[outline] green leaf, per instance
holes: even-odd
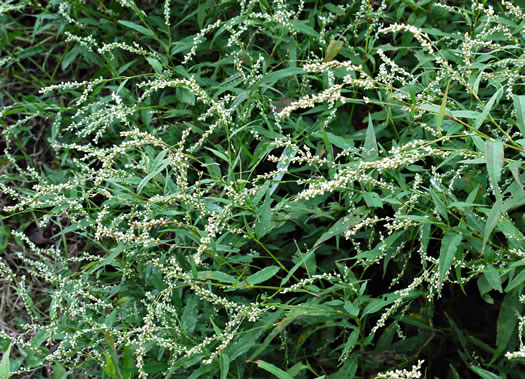
[[[181,320],[181,326],[184,331],[189,335],[191,335],[195,329],[198,319],[197,320],[199,308],[199,298],[196,296],[189,296],[189,297],[185,305]]]
[[[226,353],[222,353],[219,360],[220,364],[221,375],[221,379],[226,379],[228,375],[230,363],[230,360],[227,354]]]
[[[518,184],[522,191],[525,190],[525,189],[522,183],[521,182],[519,175],[519,169],[521,166],[521,162],[517,161],[510,161],[508,165],[508,167],[512,174],[517,184]],[[0,248],[1,250],[1,246]]]
[[[295,68],[291,67],[291,68],[282,69],[280,70],[274,71],[264,76],[262,80],[261,79],[261,84],[266,84],[270,85],[273,84],[279,80],[285,78],[299,74],[305,73],[304,69],[295,67]]]
[[[0,251],[5,251],[6,248],[8,244],[10,237],[10,228],[7,226],[0,226]]]
[[[197,276],[199,280],[215,280],[223,283],[227,283],[231,284],[236,283],[237,279],[230,275],[219,271],[199,271]]]
[[[115,366],[111,357],[105,350],[104,353],[104,354],[106,358],[105,373],[113,378],[116,378],[116,371]]]
[[[163,70],[162,64],[161,63],[158,59],[151,57],[146,57],[146,59],[148,62],[152,67],[157,74],[162,74]]]
[[[308,25],[307,26],[307,21],[292,19],[293,20],[289,20],[289,21],[292,25],[294,29],[303,34],[311,36],[317,40],[321,39],[319,34],[315,29]]]
[[[452,208],[453,207],[458,208],[462,208],[479,207],[487,207],[487,205],[477,203],[467,202],[452,202],[448,204],[448,208]]]
[[[523,205],[525,205],[525,195],[522,190],[521,193],[514,193],[512,197],[504,201],[501,210],[502,213],[505,213],[512,209],[517,208]]]
[[[479,129],[479,128],[483,123],[486,119],[488,117],[489,113],[496,102],[499,101],[499,98],[503,89],[503,87],[499,88],[489,100],[485,106],[479,117],[475,120],[474,127],[475,129]]]
[[[185,104],[190,105],[195,105],[195,94],[188,89],[184,87],[177,87],[176,90],[176,96],[178,100]]]
[[[124,348],[123,361],[123,375],[124,379],[130,379],[134,377],[133,371],[136,366],[135,357],[133,353],[130,345],[126,345]]]
[[[276,266],[269,266],[256,273],[249,276],[246,280],[251,286],[264,282],[268,280],[274,276],[279,270],[280,268]]]
[[[300,372],[308,368],[308,366],[301,362],[299,362],[289,369],[288,368],[287,373],[293,377],[297,376]]]
[[[499,312],[497,323],[496,351],[492,360],[493,361],[505,351],[513,335],[517,325],[517,319],[516,312],[520,311],[519,295],[518,290],[507,294],[504,299]]]
[[[514,276],[512,280],[510,281],[505,289],[505,292],[509,292],[515,288],[519,286],[524,282],[525,282],[525,270],[522,270],[518,275]]]
[[[378,155],[378,149],[375,132],[373,124],[370,115],[368,121],[368,126],[365,139],[364,146],[364,151],[365,149],[364,155],[366,158],[370,158],[377,157]]]
[[[502,198],[500,189],[498,184],[501,178],[502,170],[504,162],[504,151],[503,144],[501,140],[497,140],[493,141],[486,141],[486,161],[489,179],[490,179],[497,201],[501,202]]]
[[[486,270],[490,270],[484,272],[484,275],[487,281],[492,287],[494,289],[501,293],[503,292],[500,275],[497,271],[495,267],[491,265],[487,265]]]
[[[116,349],[115,343],[108,330],[105,333],[104,339],[110,348],[110,353],[109,353],[111,360],[112,364],[111,365],[111,369],[115,378],[119,378],[119,379],[123,378],[120,368],[119,361],[119,357],[117,352]],[[108,357],[108,356],[105,351],[106,357],[106,361]],[[108,367],[107,365],[106,368]]]
[[[363,198],[365,201],[368,207],[375,207],[382,208],[383,206],[383,202],[378,194],[374,192],[365,192],[367,193],[363,193]]]
[[[61,66],[62,70],[65,72],[70,65],[77,57],[81,52],[82,46],[78,45],[72,49],[65,54],[62,61]]]
[[[282,379],[292,379],[294,378],[284,371],[272,364],[261,360],[259,360],[255,362],[258,366],[258,367],[263,369],[269,372],[277,377],[277,378]]]
[[[359,308],[353,304],[354,303],[349,300],[345,300],[344,305],[344,309],[351,315],[355,317],[357,317],[359,313]]]
[[[449,222],[447,207],[445,203],[441,198],[434,188],[431,188],[431,196],[433,200],[435,206],[438,211],[443,218],[448,222]]]
[[[446,108],[448,96],[448,92],[450,83],[450,80],[447,85],[440,109],[438,114],[437,123],[437,130],[439,134],[441,132],[441,128],[446,112]]]
[[[261,207],[259,208],[258,213],[258,220],[255,226],[255,232],[258,239],[260,239],[270,231],[271,221],[272,217],[272,213],[271,206],[272,200],[269,188],[266,193],[265,200]]]
[[[110,264],[124,251],[125,247],[124,243],[119,243],[118,245],[110,250],[111,253],[105,257],[103,261],[97,264],[88,271],[89,275],[93,273],[102,267],[103,267]]]
[[[268,346],[276,336],[282,332],[285,328],[297,318],[297,316],[293,316],[291,317],[287,317],[278,322],[277,324],[273,329],[267,336],[264,341],[260,344],[256,351],[250,356],[248,360],[250,361],[254,360],[257,356],[267,349]]]
[[[278,171],[282,169],[286,170],[290,164],[290,160],[288,160],[292,158],[297,154],[297,150],[294,149],[289,146],[286,146],[281,155],[281,158],[289,158],[284,160],[279,160],[277,166]],[[276,183],[273,184],[270,189],[270,196],[272,195],[277,188],[279,184],[278,182],[283,178],[284,174],[284,172],[280,172],[282,173],[277,174],[273,179]]]
[[[483,379],[501,379],[501,376],[499,376],[493,373],[475,366],[470,366],[471,370],[475,372],[477,374]]]
[[[260,0],[262,5],[266,8],[267,11],[271,11],[272,8],[270,6],[267,0]]]
[[[482,254],[484,254],[485,249],[489,238],[491,234],[498,222],[501,212],[501,205],[499,202],[495,202],[488,215],[487,221],[485,225],[483,236]]]
[[[142,179],[137,188],[137,194],[140,194],[145,185],[152,179],[163,171],[170,163],[169,159],[164,159],[165,154],[166,156],[166,151],[162,150],[156,158],[153,164],[152,172]]]
[[[323,6],[331,12],[334,13],[339,16],[343,16],[345,15],[345,11],[339,7],[333,4],[329,3],[328,3]]]
[[[353,331],[350,335],[345,344],[345,346],[341,355],[344,356],[350,352],[356,345],[359,338],[359,329],[355,328]]]
[[[63,365],[57,363],[53,365],[53,379],[67,379],[67,372]]]
[[[149,29],[130,21],[120,20],[119,19],[118,23],[136,31],[140,33],[149,37],[155,38],[155,34]]]
[[[378,298],[371,301],[363,310],[361,318],[368,314],[371,314],[377,312],[386,306],[392,303],[397,299],[399,298],[399,294],[390,293],[385,295],[382,298]]]
[[[287,283],[290,278],[295,272],[295,271],[304,264],[308,272],[308,268],[306,264],[305,264],[315,252],[315,248],[311,250],[301,258],[287,274],[281,281],[280,286],[282,286],[286,283]],[[301,256],[299,249],[298,252]]]
[[[440,251],[439,264],[439,281],[441,285],[445,276],[451,266],[457,251],[458,247],[462,240],[462,235],[448,229],[443,237]]]
[[[10,375],[10,361],[9,359],[11,347],[11,343],[10,343],[7,349],[4,353],[1,361],[0,362],[0,379],[8,379]]]
[[[325,55],[324,62],[329,62],[333,60],[338,54],[341,49],[342,49],[344,45],[344,41],[330,40],[329,44],[326,50]]]
[[[315,242],[314,247],[317,247],[324,242],[333,237],[341,234],[347,230],[356,222],[360,219],[358,216],[345,216],[338,220],[327,232],[323,233],[319,239]]]
[[[454,379],[460,379],[460,377],[456,370],[453,366],[452,364],[449,364],[450,371],[448,372],[451,372],[454,377]]]
[[[209,374],[211,375],[206,376],[203,374],[208,374],[211,370],[216,370],[216,366],[210,365],[204,365],[193,371],[191,375],[187,378],[190,379],[196,379],[202,377],[214,377],[216,376]]]
[[[522,137],[525,137],[525,95],[520,96],[514,95],[513,97],[514,105],[516,112],[516,117],[517,125],[522,135]]]

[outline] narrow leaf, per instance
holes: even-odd
[[[287,283],[290,278],[295,272],[298,268],[302,266],[315,252],[316,249],[314,248],[302,257],[287,274],[286,277],[281,280],[280,286],[282,286],[286,283]]]
[[[261,80],[261,84],[268,84],[270,85],[276,82],[281,79],[299,74],[303,74],[305,72],[303,68],[294,67],[290,67],[288,68],[274,71],[264,76],[265,77]]]
[[[275,266],[269,266],[256,273],[249,276],[246,280],[250,285],[255,285],[266,281],[273,277],[279,270],[279,267]]]
[[[271,206],[272,201],[269,189],[266,193],[264,202],[260,208],[259,207],[258,214],[259,218],[255,226],[255,232],[258,239],[260,239],[269,232],[271,224],[271,216],[272,218]]]
[[[230,359],[226,353],[222,353],[220,357],[220,361],[221,379],[227,379],[228,374],[230,365]]]
[[[501,379],[501,376],[499,376],[491,372],[480,368],[475,366],[471,366],[472,371],[473,371],[481,377],[479,378],[486,379]]]
[[[448,93],[450,82],[450,80],[447,85],[440,109],[439,113],[438,114],[437,124],[437,128],[438,134],[441,130],[441,126],[443,122],[446,111],[446,107],[447,103]]]
[[[507,294],[504,299],[499,312],[497,324],[497,328],[496,345],[497,349],[494,355],[493,360],[500,356],[506,349],[509,342],[513,335],[517,325],[517,321],[516,312],[520,310],[518,308],[520,305],[517,291],[514,291]]]
[[[297,153],[297,150],[294,149],[288,146],[282,151],[281,158],[289,158],[284,160],[279,160],[277,167],[278,170],[282,169],[286,170],[290,164],[290,163],[289,159],[293,158]],[[282,172],[278,174],[273,178],[274,181],[278,182],[283,178],[284,174],[284,172]],[[271,186],[269,194],[271,196],[277,188],[279,184],[280,183],[275,183]]]
[[[452,263],[456,253],[458,247],[462,240],[462,235],[455,232],[451,230],[447,230],[444,237],[443,237],[440,251],[439,264],[439,281],[441,284]]]
[[[486,269],[489,270],[484,273],[484,275],[487,281],[491,286],[494,289],[501,293],[503,292],[500,275],[499,274],[494,266],[490,265],[488,265]]]
[[[375,132],[373,124],[370,116],[369,115],[368,125],[364,145],[364,156],[368,158],[377,157],[378,155],[378,149]]]
[[[505,289],[505,292],[509,292],[520,285],[524,282],[525,282],[525,270],[522,270],[521,272],[512,279],[512,281],[510,281]]]
[[[499,98],[501,94],[503,87],[502,87],[490,98],[479,117],[476,120],[474,126],[475,129],[479,129],[479,128],[483,123],[486,119],[488,117],[489,113]]]
[[[501,202],[502,199],[500,190],[498,184],[501,178],[502,170],[504,162],[504,151],[503,144],[501,140],[496,140],[494,141],[487,141],[486,146],[486,161],[489,179],[492,185],[497,201]]]
[[[353,216],[345,216],[338,220],[327,232],[323,233],[319,239],[315,242],[314,247],[318,246],[322,243],[333,237],[341,234],[345,231],[349,229],[355,222],[359,220],[359,217]]]
[[[325,55],[324,62],[329,62],[333,60],[338,54],[339,52],[342,48],[344,44],[344,41],[330,40],[329,44],[326,50]]]
[[[272,364],[261,360],[259,360],[254,363],[257,363],[258,367],[263,369],[276,376],[277,378],[282,379],[292,379],[294,378],[284,371]]]
[[[199,271],[197,277],[201,280],[215,280],[223,283],[227,283],[231,284],[236,283],[237,279],[230,275],[219,271]]]
[[[521,162],[517,161],[510,161],[508,165],[509,169],[511,172],[516,182],[520,187],[523,190],[525,190],[523,185],[519,176],[519,169],[521,166]]]
[[[154,38],[155,34],[150,30],[144,27],[133,22],[123,20],[119,20],[118,23],[123,25],[140,33],[147,36]]]
[[[499,202],[496,202],[493,206],[489,213],[486,224],[485,225],[483,243],[482,249],[482,253],[483,255],[489,238],[491,234],[498,222],[501,212],[501,206]]]
[[[10,370],[10,362],[9,357],[10,355],[11,345],[10,343],[7,349],[4,353],[1,361],[0,362],[0,379],[7,379],[9,378]]]
[[[105,373],[110,376],[114,378],[116,378],[116,370],[112,359],[110,355],[105,351],[104,350],[104,354],[106,358]]]
[[[166,159],[162,164],[145,177],[142,180],[139,184],[137,188],[137,194],[140,194],[145,185],[152,179],[159,174],[170,164],[169,160]]]
[[[516,109],[516,117],[517,125],[523,137],[525,137],[525,95],[519,96],[515,95],[513,96],[515,111]]]

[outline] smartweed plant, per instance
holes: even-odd
[[[250,378],[274,376],[280,378],[414,378],[427,377],[474,378],[519,377],[524,365],[525,207],[523,160],[525,153],[525,38],[523,7],[509,1],[318,1],[296,0],[93,1],[5,2],[0,8],[3,152],[0,244],[3,297],[0,342],[5,351],[0,375],[52,377],[173,378]]]

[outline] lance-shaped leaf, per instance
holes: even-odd
[[[516,112],[516,117],[517,125],[523,137],[525,138],[525,96],[520,96],[514,95],[513,97],[514,105]]]
[[[326,50],[325,55],[324,62],[329,62],[333,60],[338,54],[339,52],[342,48],[344,44],[344,41],[330,40],[329,44]]]
[[[497,201],[501,202],[502,199],[500,190],[498,184],[501,178],[501,175],[504,162],[504,151],[503,144],[501,140],[494,141],[486,141],[486,161],[489,179],[493,188]]]
[[[457,233],[452,230],[447,230],[442,240],[442,243],[440,251],[439,264],[439,281],[441,284],[452,263],[456,253],[458,247],[462,240],[462,235]]]

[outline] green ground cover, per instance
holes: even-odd
[[[48,1],[30,0],[0,2],[0,351],[0,378],[272,378],[519,378],[524,369],[525,201],[523,162],[525,155],[525,4],[507,1],[366,0],[362,1],[296,0]]]

